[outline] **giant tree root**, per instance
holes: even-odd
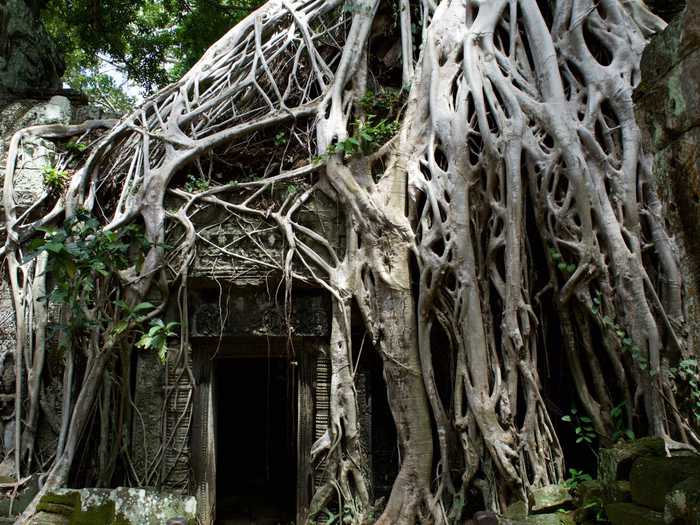
[[[642,151],[631,94],[639,78],[639,60],[647,38],[663,24],[638,0],[492,0],[399,2],[394,26],[381,21],[390,8],[376,1],[272,0],[229,32],[180,81],[160,91],[98,141],[74,175],[65,197],[42,220],[8,213],[6,250],[15,273],[25,240],[40,226],[73,216],[78,208],[90,208],[109,230],[139,221],[151,244],[142,266],[123,273],[121,285],[136,302],[158,287],[163,309],[169,288],[179,286],[179,297],[186,297],[187,274],[197,246],[206,242],[227,257],[249,261],[245,251],[206,240],[192,218],[205,209],[217,209],[244,227],[246,239],[262,249],[261,235],[275,227],[287,242],[281,259],[269,253],[257,263],[286,277],[285,300],[289,301],[293,279],[315,282],[333,296],[331,428],[313,450],[326,461],[328,480],[312,500],[313,513],[338,503],[354,523],[364,521],[372,503],[359,438],[351,349],[349,299],[356,299],[369,334],[382,356],[389,400],[398,433],[402,466],[379,524],[456,523],[471,486],[480,489],[485,507],[498,511],[514,499],[526,499],[531,488],[562,481],[563,451],[543,397],[540,361],[549,352],[563,352],[580,404],[604,443],[615,431],[609,409],[626,401],[629,424],[638,432],[698,443],[685,406],[676,394],[685,387],[667,373],[668,364],[692,353],[684,334],[684,289],[673,239],[666,230],[647,154]],[[368,152],[356,137],[372,124],[364,102],[369,84],[382,79],[368,50],[378,27],[400,42],[402,82],[411,84],[398,135]],[[342,252],[325,235],[298,223],[298,213],[319,193],[338,202],[345,214],[346,246]],[[232,161],[244,157],[248,140],[312,159],[246,179],[232,172]],[[226,166],[227,178],[200,190],[183,188],[179,177],[186,169],[205,178]],[[50,485],[64,483],[77,443],[69,439],[55,466]],[[15,300],[19,321],[35,307],[31,301]],[[278,146],[273,133],[285,125],[290,132],[286,146]],[[180,307],[183,349],[187,347],[187,309]],[[547,328],[555,331],[562,348],[546,348]],[[28,281],[13,278],[13,294],[22,298]],[[264,200],[281,184],[289,190],[282,198]],[[15,165],[11,154],[5,178],[11,189]],[[94,403],[94,389],[83,387],[86,404]],[[5,191],[5,210],[13,210],[12,191]],[[177,249],[164,252],[165,239],[176,239]],[[77,414],[69,432],[81,431]]]

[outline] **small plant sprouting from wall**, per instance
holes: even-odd
[[[154,350],[158,355],[161,363],[165,363],[168,349],[167,345],[168,339],[176,335],[175,328],[180,324],[176,322],[170,322],[166,323],[160,319],[153,319],[147,332],[143,334],[135,345],[140,348]]]
[[[46,165],[42,169],[43,183],[48,190],[54,192],[58,192],[63,190],[70,179],[70,175],[64,170],[59,170],[56,166]]]

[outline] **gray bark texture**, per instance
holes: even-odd
[[[45,306],[31,297],[42,285],[41,259],[25,260],[26,243],[40,227],[61,222],[84,207],[100,218],[106,231],[142,223],[150,245],[141,263],[121,273],[121,286],[132,305],[146,297],[177,303],[181,325],[179,356],[187,352],[187,275],[203,235],[194,215],[215,208],[246,225],[251,241],[261,233],[251,226],[262,219],[280,231],[287,242],[283,259],[261,262],[285,276],[287,301],[295,279],[325,288],[333,298],[331,419],[327,433],[313,446],[312,459],[324,458],[329,480],[312,496],[312,515],[335,502],[354,524],[369,520],[373,503],[359,438],[350,316],[355,301],[374,346],[381,354],[389,402],[398,433],[401,464],[391,495],[377,524],[456,523],[475,487],[486,508],[498,511],[536,488],[563,480],[563,451],[545,399],[541,373],[548,355],[559,355],[578,396],[577,402],[604,444],[616,433],[610,410],[625,401],[629,428],[665,439],[669,446],[697,446],[696,419],[679,392],[685,388],[670,370],[694,352],[687,341],[684,285],[673,237],[666,228],[647,153],[641,148],[631,92],[639,81],[639,62],[648,38],[665,26],[640,0],[488,0],[400,1],[394,8],[393,30],[406,98],[397,133],[370,152],[348,144],[373,123],[362,101],[378,80],[369,49],[388,8],[376,0],[271,0],[212,46],[192,70],[103,133],[99,121],[72,128],[40,127],[17,133],[10,147],[4,190],[7,236],[5,248],[17,312],[18,356],[45,318]],[[71,135],[92,143],[87,157],[76,165],[65,193],[45,195],[46,214],[17,213],[12,191],[18,147],[28,134],[57,139]],[[69,401],[60,452],[42,490],[64,484],[117,341],[108,327],[92,335],[87,350],[90,367]],[[225,179],[198,190],[184,188],[177,177],[188,170],[207,178],[222,162],[258,145],[271,145],[279,128],[288,131],[287,147],[303,152],[307,161],[250,179],[229,168]],[[316,193],[332,198],[344,209],[347,244],[343,251],[296,219]],[[30,390],[29,419],[36,418],[37,371],[44,359],[17,362],[18,385],[25,376]],[[23,433],[17,465],[26,465],[34,443],[31,432]],[[235,247],[219,246],[223,255],[245,258]],[[280,186],[289,190],[273,202],[264,197]],[[554,343],[546,331],[556,325]]]

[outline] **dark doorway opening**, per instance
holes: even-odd
[[[240,525],[252,523],[259,525],[287,525],[295,521],[296,489],[296,397],[292,369],[285,358],[231,358],[217,359],[215,366],[217,455],[216,466],[216,524],[221,525]]]

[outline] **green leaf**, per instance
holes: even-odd
[[[58,242],[52,241],[50,241],[45,244],[44,244],[43,248],[48,251],[54,253],[58,253],[62,252],[65,248],[63,244]]]
[[[566,422],[571,422],[572,420],[570,415],[566,415],[561,418],[561,419]]]
[[[133,310],[136,313],[140,312],[154,309],[155,307],[156,306],[149,302],[143,302],[136,305]]]
[[[147,335],[143,335],[138,341],[135,345],[140,348],[147,349],[151,348],[152,343],[153,339],[151,336]]]
[[[119,335],[123,333],[127,328],[128,326],[128,322],[124,320],[122,320],[117,323],[114,328],[113,331],[115,335]],[[138,347],[138,342],[137,345]]]

